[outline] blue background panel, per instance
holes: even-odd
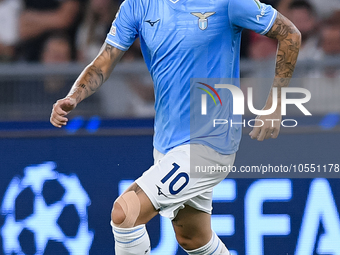
[[[340,192],[339,179],[251,179],[240,178],[236,179],[227,179],[214,190],[214,215],[212,219],[212,226],[234,255],[287,254],[303,255],[326,254],[339,254],[340,227],[339,218]],[[46,162],[54,162],[59,176],[77,176],[90,201],[87,211],[87,219],[74,216],[74,206],[65,204],[66,212],[57,221],[65,234],[72,237],[77,235],[77,225],[88,219],[89,232],[93,234],[93,240],[90,244],[90,254],[113,254],[113,239],[109,223],[111,207],[119,192],[152,165],[152,136],[72,136],[37,138],[3,138],[0,142],[0,199],[2,208],[5,193],[14,177],[21,181],[25,175],[24,169],[28,166],[42,164]],[[276,140],[260,143],[244,136],[235,164],[238,168],[242,165],[269,164],[275,165],[286,164],[334,164],[339,163],[338,152],[340,136],[337,132],[320,134],[282,135]],[[147,225],[154,254],[185,254],[176,244],[169,220],[157,216]],[[20,222],[20,215],[29,215],[34,209],[32,204],[33,194],[26,190],[15,202],[16,218]],[[26,231],[18,237],[25,254],[38,254],[36,242],[37,234]],[[58,199],[58,194],[63,194],[62,188],[50,180],[50,186],[42,192],[52,201]],[[50,241],[44,254],[68,254],[63,245],[57,242]],[[0,231],[2,230],[6,219],[6,213],[0,214]],[[3,234],[0,239],[0,254],[5,254]],[[41,228],[47,225],[42,222]]]

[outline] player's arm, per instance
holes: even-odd
[[[278,40],[278,49],[276,58],[275,77],[272,87],[265,105],[264,110],[270,109],[272,105],[272,89],[276,87],[278,91],[277,108],[273,114],[265,116],[259,116],[256,118],[263,120],[265,124],[261,127],[255,127],[250,133],[251,138],[261,141],[270,138],[277,138],[278,134],[279,134],[282,116],[281,115],[281,88],[288,86],[294,71],[301,43],[301,35],[298,29],[294,25],[294,24],[281,14],[279,12],[275,21],[272,27],[266,36]],[[274,119],[280,121],[265,121],[267,119]]]
[[[53,109],[51,114],[50,121],[53,125],[59,128],[67,124],[68,119],[67,119],[66,115],[77,106],[77,104],[94,93],[109,77],[111,73],[115,66],[121,58],[123,56],[124,52],[106,43],[104,43],[98,55],[83,71],[73,85],[70,91],[66,97],[57,101],[53,106]]]

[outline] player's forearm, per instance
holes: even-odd
[[[276,27],[275,31],[271,31],[271,34],[267,36],[274,38],[277,38],[279,42],[278,45],[278,50],[276,60],[275,77],[276,79],[287,78],[291,78],[293,74],[297,60],[299,51],[301,44],[301,35],[299,31],[290,21],[280,14],[281,18],[277,21],[275,25]]]
[[[91,64],[87,66],[75,82],[67,96],[75,99],[77,104],[94,93],[104,82],[104,76],[102,71],[95,63],[91,63]]]
[[[67,96],[75,99],[77,104],[94,93],[109,77],[113,69],[123,55],[123,52],[105,43],[96,59],[86,67],[75,82]]]
[[[298,29],[289,20],[279,13],[278,14],[277,18],[270,32],[266,35],[270,38],[274,38],[278,40],[278,49],[276,58],[275,77],[274,82],[272,88],[278,88],[278,102],[280,102],[281,96],[281,87],[287,87],[289,84],[295,68],[301,43],[301,35]],[[271,101],[269,97],[268,102],[271,106]]]

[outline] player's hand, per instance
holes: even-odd
[[[75,108],[77,104],[75,99],[68,97],[66,97],[66,98],[58,100],[53,106],[52,113],[51,112],[50,122],[56,127],[61,128],[61,127],[66,125],[68,121],[68,118],[65,117],[67,114]]]
[[[257,139],[258,141],[262,141],[265,139],[273,138],[277,138],[279,134],[282,118],[281,113],[281,109],[278,107],[275,112],[269,115],[263,116],[257,116],[256,119],[254,126],[255,126],[251,132],[249,134],[252,139]]]

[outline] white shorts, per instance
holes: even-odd
[[[229,155],[224,155],[219,153],[207,146],[199,144],[189,144],[179,146],[173,149],[165,155],[154,149],[154,165],[144,172],[142,176],[135,181],[147,195],[155,208],[163,216],[171,219],[175,218],[179,210],[184,208],[186,204],[198,210],[211,214],[212,208],[212,193],[213,187],[226,178],[229,172],[225,170],[233,166],[235,158],[235,154]]]

